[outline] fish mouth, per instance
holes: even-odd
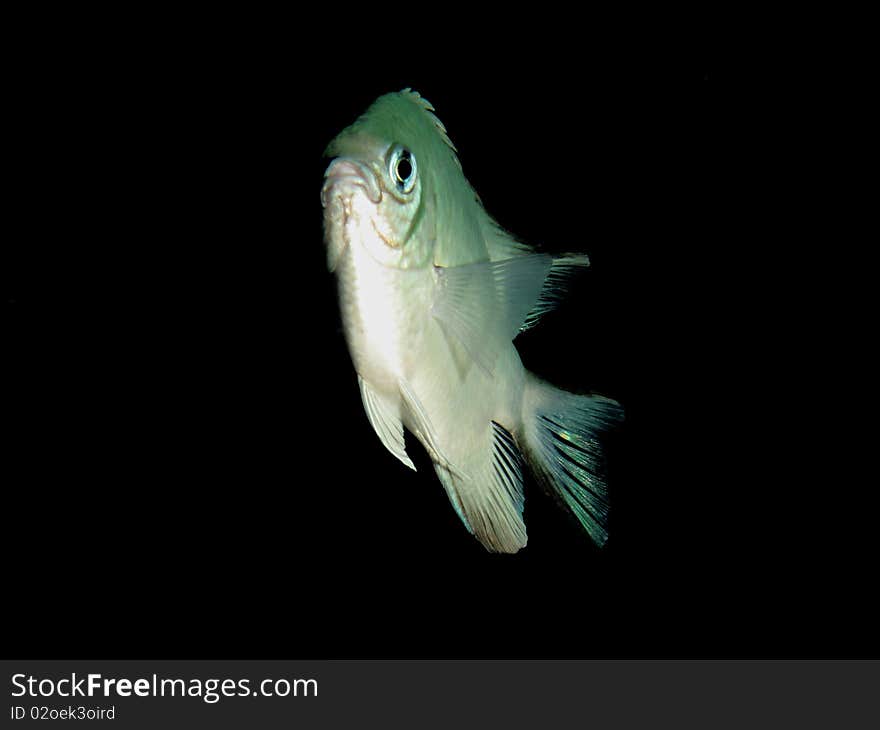
[[[325,181],[321,191],[322,206],[326,208],[330,201],[334,188],[355,186],[363,189],[371,202],[377,205],[382,199],[382,191],[372,170],[362,162],[351,158],[339,157],[332,161],[325,172]]]

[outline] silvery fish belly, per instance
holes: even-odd
[[[556,388],[525,370],[513,343],[517,333],[537,324],[543,314],[557,305],[573,277],[589,264],[585,254],[547,255],[513,239],[486,213],[464,175],[447,132],[427,101],[409,89],[381,97],[357,120],[334,139],[325,153],[332,158],[321,193],[328,266],[337,276],[341,317],[367,417],[381,443],[405,465],[415,468],[406,450],[403,430],[408,428],[427,452],[452,505],[465,527],[490,551],[514,553],[526,545],[527,533],[523,518],[523,484],[526,471],[563,502],[599,546],[607,540],[608,503],[599,436],[623,419],[622,409],[616,401],[597,395],[575,395]]]

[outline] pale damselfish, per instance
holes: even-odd
[[[598,436],[624,418],[618,402],[598,395],[574,395],[550,385],[525,370],[512,340],[558,303],[573,275],[589,264],[586,254],[547,255],[513,239],[488,215],[465,177],[447,132],[427,101],[410,89],[380,97],[365,114],[331,141],[326,154],[334,158],[327,169],[321,196],[329,268],[337,274],[341,317],[368,419],[385,447],[408,467],[415,468],[405,449],[404,426],[423,444],[453,506],[465,526],[489,551],[514,553],[527,544],[523,515],[524,466],[568,507],[598,545],[607,540],[608,501]]]

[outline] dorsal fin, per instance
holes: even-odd
[[[442,140],[453,153],[453,160],[461,171],[461,164],[458,159],[456,146],[452,143],[445,126],[435,113],[435,109],[431,103],[417,92],[408,87],[400,92],[403,95],[410,99],[422,109],[423,113],[427,115],[434,125]]]

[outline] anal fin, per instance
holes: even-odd
[[[439,466],[435,468],[459,517],[466,526],[490,552],[515,553],[527,544],[527,531],[522,517],[523,505],[523,495],[522,458],[512,436],[501,426],[493,420],[486,451],[479,458],[480,467],[473,469],[474,478],[460,478]]]

